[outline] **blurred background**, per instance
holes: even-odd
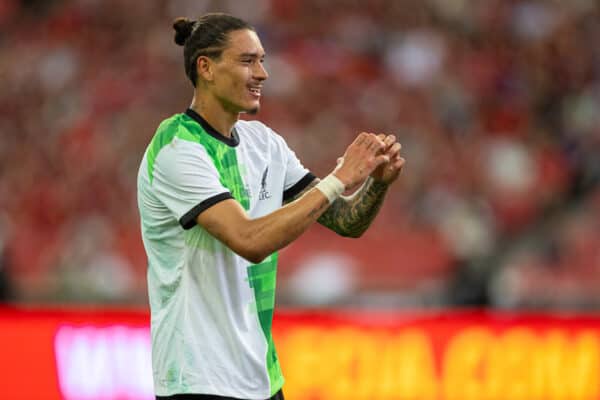
[[[173,42],[172,20],[179,16],[196,17],[208,11],[225,11],[250,21],[256,28],[267,52],[266,64],[269,74],[258,118],[281,134],[307,167],[321,177],[331,171],[337,158],[359,131],[395,133],[400,139],[407,164],[400,179],[390,190],[381,213],[369,231],[359,240],[341,238],[317,226],[280,253],[278,303],[284,305],[396,307],[424,307],[481,305],[506,308],[597,309],[600,304],[600,46],[600,8],[596,1],[468,0],[277,0],[243,1],[175,0],[169,1],[83,0],[58,1],[0,0],[0,300],[22,303],[90,303],[147,304],[145,280],[146,260],[140,236],[136,197],[136,174],[143,153],[160,121],[187,108],[193,91],[184,73],[182,49]]]

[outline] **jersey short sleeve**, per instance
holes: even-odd
[[[203,145],[176,138],[170,144],[162,149],[156,158],[151,179],[152,190],[158,198],[175,216],[184,229],[189,229],[196,225],[196,217],[202,212],[218,202],[228,199],[233,198],[229,190],[222,185],[219,178],[219,174]]]
[[[316,178],[300,161],[293,150],[290,149],[284,139],[274,132],[273,132],[284,155],[287,160],[286,165],[286,171],[284,181],[284,186],[283,201],[285,202],[290,200],[300,193]]]

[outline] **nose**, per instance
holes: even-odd
[[[256,62],[256,66],[258,66],[254,68],[254,78],[263,81],[267,79],[269,75],[263,63],[261,62]]]

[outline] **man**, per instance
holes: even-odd
[[[389,184],[395,180],[404,162],[399,154],[400,146],[392,136],[361,133],[348,148],[332,174],[320,181],[304,168],[282,138],[260,122],[238,120],[240,113],[255,113],[259,111],[262,86],[268,75],[263,65],[265,52],[254,29],[242,20],[223,14],[208,14],[195,21],[179,19],[174,23],[176,43],[184,46],[184,60],[186,73],[194,85],[194,96],[189,109],[162,122],[146,151],[138,174],[138,201],[143,239],[149,262],[148,285],[151,313],[153,374],[157,398],[237,399],[282,399],[283,378],[271,336],[271,326],[274,304],[277,251],[294,240],[316,221],[343,235],[357,237],[365,231],[377,212]],[[342,197],[342,192],[362,185],[351,198]]]

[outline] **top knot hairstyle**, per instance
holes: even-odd
[[[178,18],[173,22],[173,27],[176,32],[174,40],[176,44],[184,47],[184,61],[186,74],[196,88],[197,82],[197,75],[196,62],[199,56],[206,56],[215,59],[220,57],[228,42],[228,34],[233,31],[244,29],[255,30],[251,25],[240,19],[224,13],[210,13],[202,16],[197,21],[193,21],[186,18]]]

